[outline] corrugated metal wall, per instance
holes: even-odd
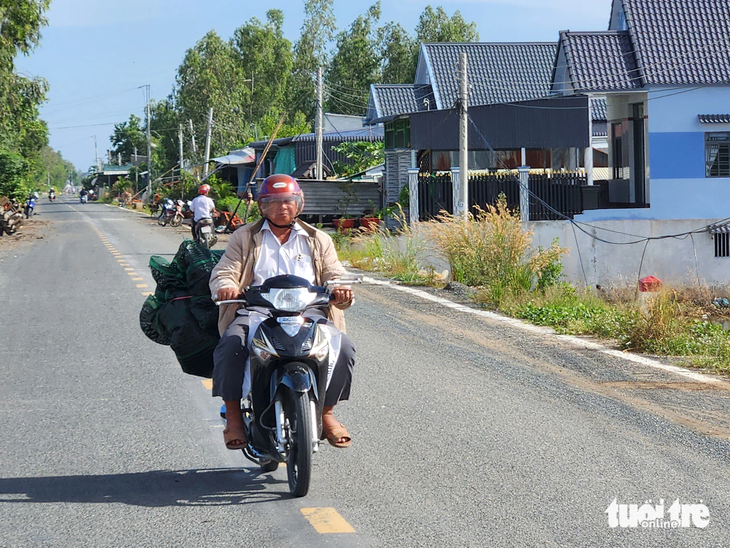
[[[411,150],[399,150],[397,151],[385,151],[385,158],[385,199],[386,203],[393,203],[397,201],[400,192],[403,187],[408,185],[408,170],[411,166]]]
[[[570,97],[539,100],[520,103],[469,107],[468,112],[474,124],[469,123],[468,138],[469,150],[482,150],[488,148],[484,141],[488,141],[492,148],[506,150],[524,147],[546,149],[552,148],[587,147],[590,142],[588,123],[588,97]],[[458,150],[459,142],[459,118],[455,109],[410,114],[411,149]]]
[[[375,182],[317,181],[299,180],[305,199],[303,215],[342,215],[347,207],[347,214],[354,217],[361,216],[367,212],[372,211],[373,207],[370,203],[372,201],[376,208],[380,208],[381,200],[381,183]]]

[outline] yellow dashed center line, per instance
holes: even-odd
[[[131,267],[125,267],[124,270],[126,271],[130,271],[134,269]]]
[[[138,276],[140,275],[134,271],[134,268],[129,265],[123,257],[121,253],[117,251],[113,245],[109,242],[107,238],[103,236],[99,230],[94,227],[92,227],[99,236],[103,244],[117,260],[120,266],[122,266],[129,276],[135,276],[130,280],[135,281],[143,281],[143,278]],[[136,284],[137,289],[142,289],[150,287],[146,284],[142,283],[143,284]],[[153,292],[144,291],[140,295],[147,296],[153,295]],[[70,208],[76,210],[74,208]]]
[[[133,276],[137,276],[139,275],[135,272],[127,272],[128,275]],[[127,270],[126,268],[125,270]]]
[[[354,528],[333,508],[301,508],[301,512],[314,528],[318,532],[323,534],[332,533],[355,533]]]
[[[132,281],[141,281],[144,279],[141,277],[137,278],[132,278]]]
[[[149,296],[154,294],[151,292],[142,292],[141,295],[145,296]]]
[[[145,288],[149,287],[148,284],[136,284],[136,287],[139,288]]]
[[[213,384],[212,379],[202,379],[201,381],[203,386],[207,389],[210,390],[212,390]]]

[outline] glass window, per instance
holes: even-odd
[[[709,132],[705,134],[705,153],[706,177],[730,177],[730,133],[726,132]]]

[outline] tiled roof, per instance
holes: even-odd
[[[371,90],[373,98],[375,102],[376,112],[373,119],[389,117],[400,114],[404,114],[423,111],[436,108],[435,102],[431,85],[397,84],[374,84]]]
[[[637,53],[637,59],[646,85],[708,84],[717,83],[728,83],[730,79],[730,3],[726,0],[622,0],[628,29]]]
[[[561,35],[561,43],[568,67],[572,86],[575,92],[600,91],[613,91],[638,89],[643,86],[637,67],[628,32],[622,31],[590,32],[575,32],[563,31]]]
[[[590,101],[592,119],[594,122],[601,121],[607,121],[607,105],[605,97],[597,98],[591,98]]]
[[[730,114],[701,114],[697,116],[701,124],[702,123],[709,124],[714,123],[724,123],[722,124],[730,123]]]
[[[556,43],[432,43],[423,45],[422,55],[426,56],[430,82],[433,87],[438,109],[447,109],[453,106],[458,96],[458,71],[460,52],[467,52],[467,72],[469,88],[468,102],[471,106],[520,101],[541,98],[549,95],[551,76],[557,48]]]
[[[353,130],[323,132],[323,141],[355,141],[359,140],[375,142],[376,141],[382,141],[384,136],[384,128],[381,126],[366,126],[361,129]],[[297,142],[312,142],[316,140],[316,133],[307,133],[291,137],[285,137],[274,139],[272,145],[281,147]],[[268,142],[267,140],[250,142],[247,146],[258,150],[262,150]]]

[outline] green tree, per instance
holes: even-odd
[[[366,11],[366,13],[357,17],[347,31],[342,31],[337,35],[336,50],[326,77],[327,95],[326,105],[328,111],[342,114],[363,115],[366,110],[370,84],[380,80],[380,50],[375,26],[379,20],[381,13],[380,0]]]
[[[294,115],[299,111],[303,112],[309,120],[314,118],[316,95],[315,83],[317,71],[321,66],[325,71],[328,64],[327,46],[333,39],[337,29],[335,17],[333,11],[333,0],[305,0],[304,17],[299,39],[294,46],[291,82],[288,88],[288,103],[290,115]]]
[[[366,141],[348,142],[346,141],[337,146],[333,147],[333,150],[344,155],[350,160],[350,164],[337,161],[334,162],[334,168],[338,175],[346,177],[359,173],[384,162],[384,142],[370,142]]]
[[[413,83],[415,79],[416,67],[418,52],[418,43],[401,25],[390,22],[379,29],[378,33],[381,46],[381,56],[383,60],[382,75],[382,82],[387,83],[400,84]]]
[[[449,17],[442,7],[438,6],[435,11],[429,4],[424,10],[419,19],[419,22],[416,28],[416,39],[418,43],[449,42],[475,42],[479,40],[479,35],[477,31],[477,26],[475,22],[467,23],[458,9],[451,18]]]
[[[35,181],[35,186],[41,188],[47,188],[49,185],[57,190],[62,190],[67,180],[75,181],[78,179],[78,175],[73,164],[63,158],[61,154],[48,146],[44,146],[38,154],[38,175]]]
[[[136,150],[138,155],[146,155],[146,135],[141,126],[141,118],[131,114],[128,121],[114,125],[114,132],[110,139],[112,146],[112,152],[115,157],[120,153],[124,164],[132,161]]]
[[[214,31],[210,31],[193,48],[188,50],[182,63],[178,69],[175,88],[172,96],[174,108],[180,120],[193,120],[197,135],[205,135],[209,108],[213,107],[214,121],[211,145],[213,155],[235,148],[247,139],[250,133],[250,127],[245,118],[242,105],[249,105],[251,93],[250,83],[245,82],[246,77],[238,55],[232,44],[221,39]]]
[[[179,162],[179,144],[177,140],[179,123],[184,123],[187,133],[189,144],[189,125],[186,120],[182,120],[174,108],[170,98],[152,103],[150,113],[150,133],[155,146],[152,150],[153,168],[153,173],[160,174],[167,172]],[[195,135],[205,135],[205,121],[199,121],[199,132]],[[194,158],[189,152],[185,157]],[[144,148],[142,154],[146,155],[146,148]],[[139,166],[143,171],[146,167]],[[186,145],[186,152],[190,147]]]
[[[281,109],[285,108],[286,91],[292,68],[293,59],[290,41],[284,37],[282,28],[284,17],[282,10],[272,9],[266,13],[267,22],[263,24],[255,17],[249,20],[235,31],[231,43],[237,54],[237,60],[242,74],[251,81],[252,93],[248,93],[245,101],[246,109],[238,114],[243,120],[248,116],[250,123],[259,120],[271,109]]]
[[[45,99],[47,88],[45,80],[38,78],[29,79],[15,73],[14,58],[19,53],[28,55],[39,42],[41,28],[47,24],[44,14],[49,5],[49,0],[0,0],[0,193],[20,198],[29,188],[37,172],[37,157],[39,152],[47,143],[47,128],[45,123],[38,118],[38,107]]]

